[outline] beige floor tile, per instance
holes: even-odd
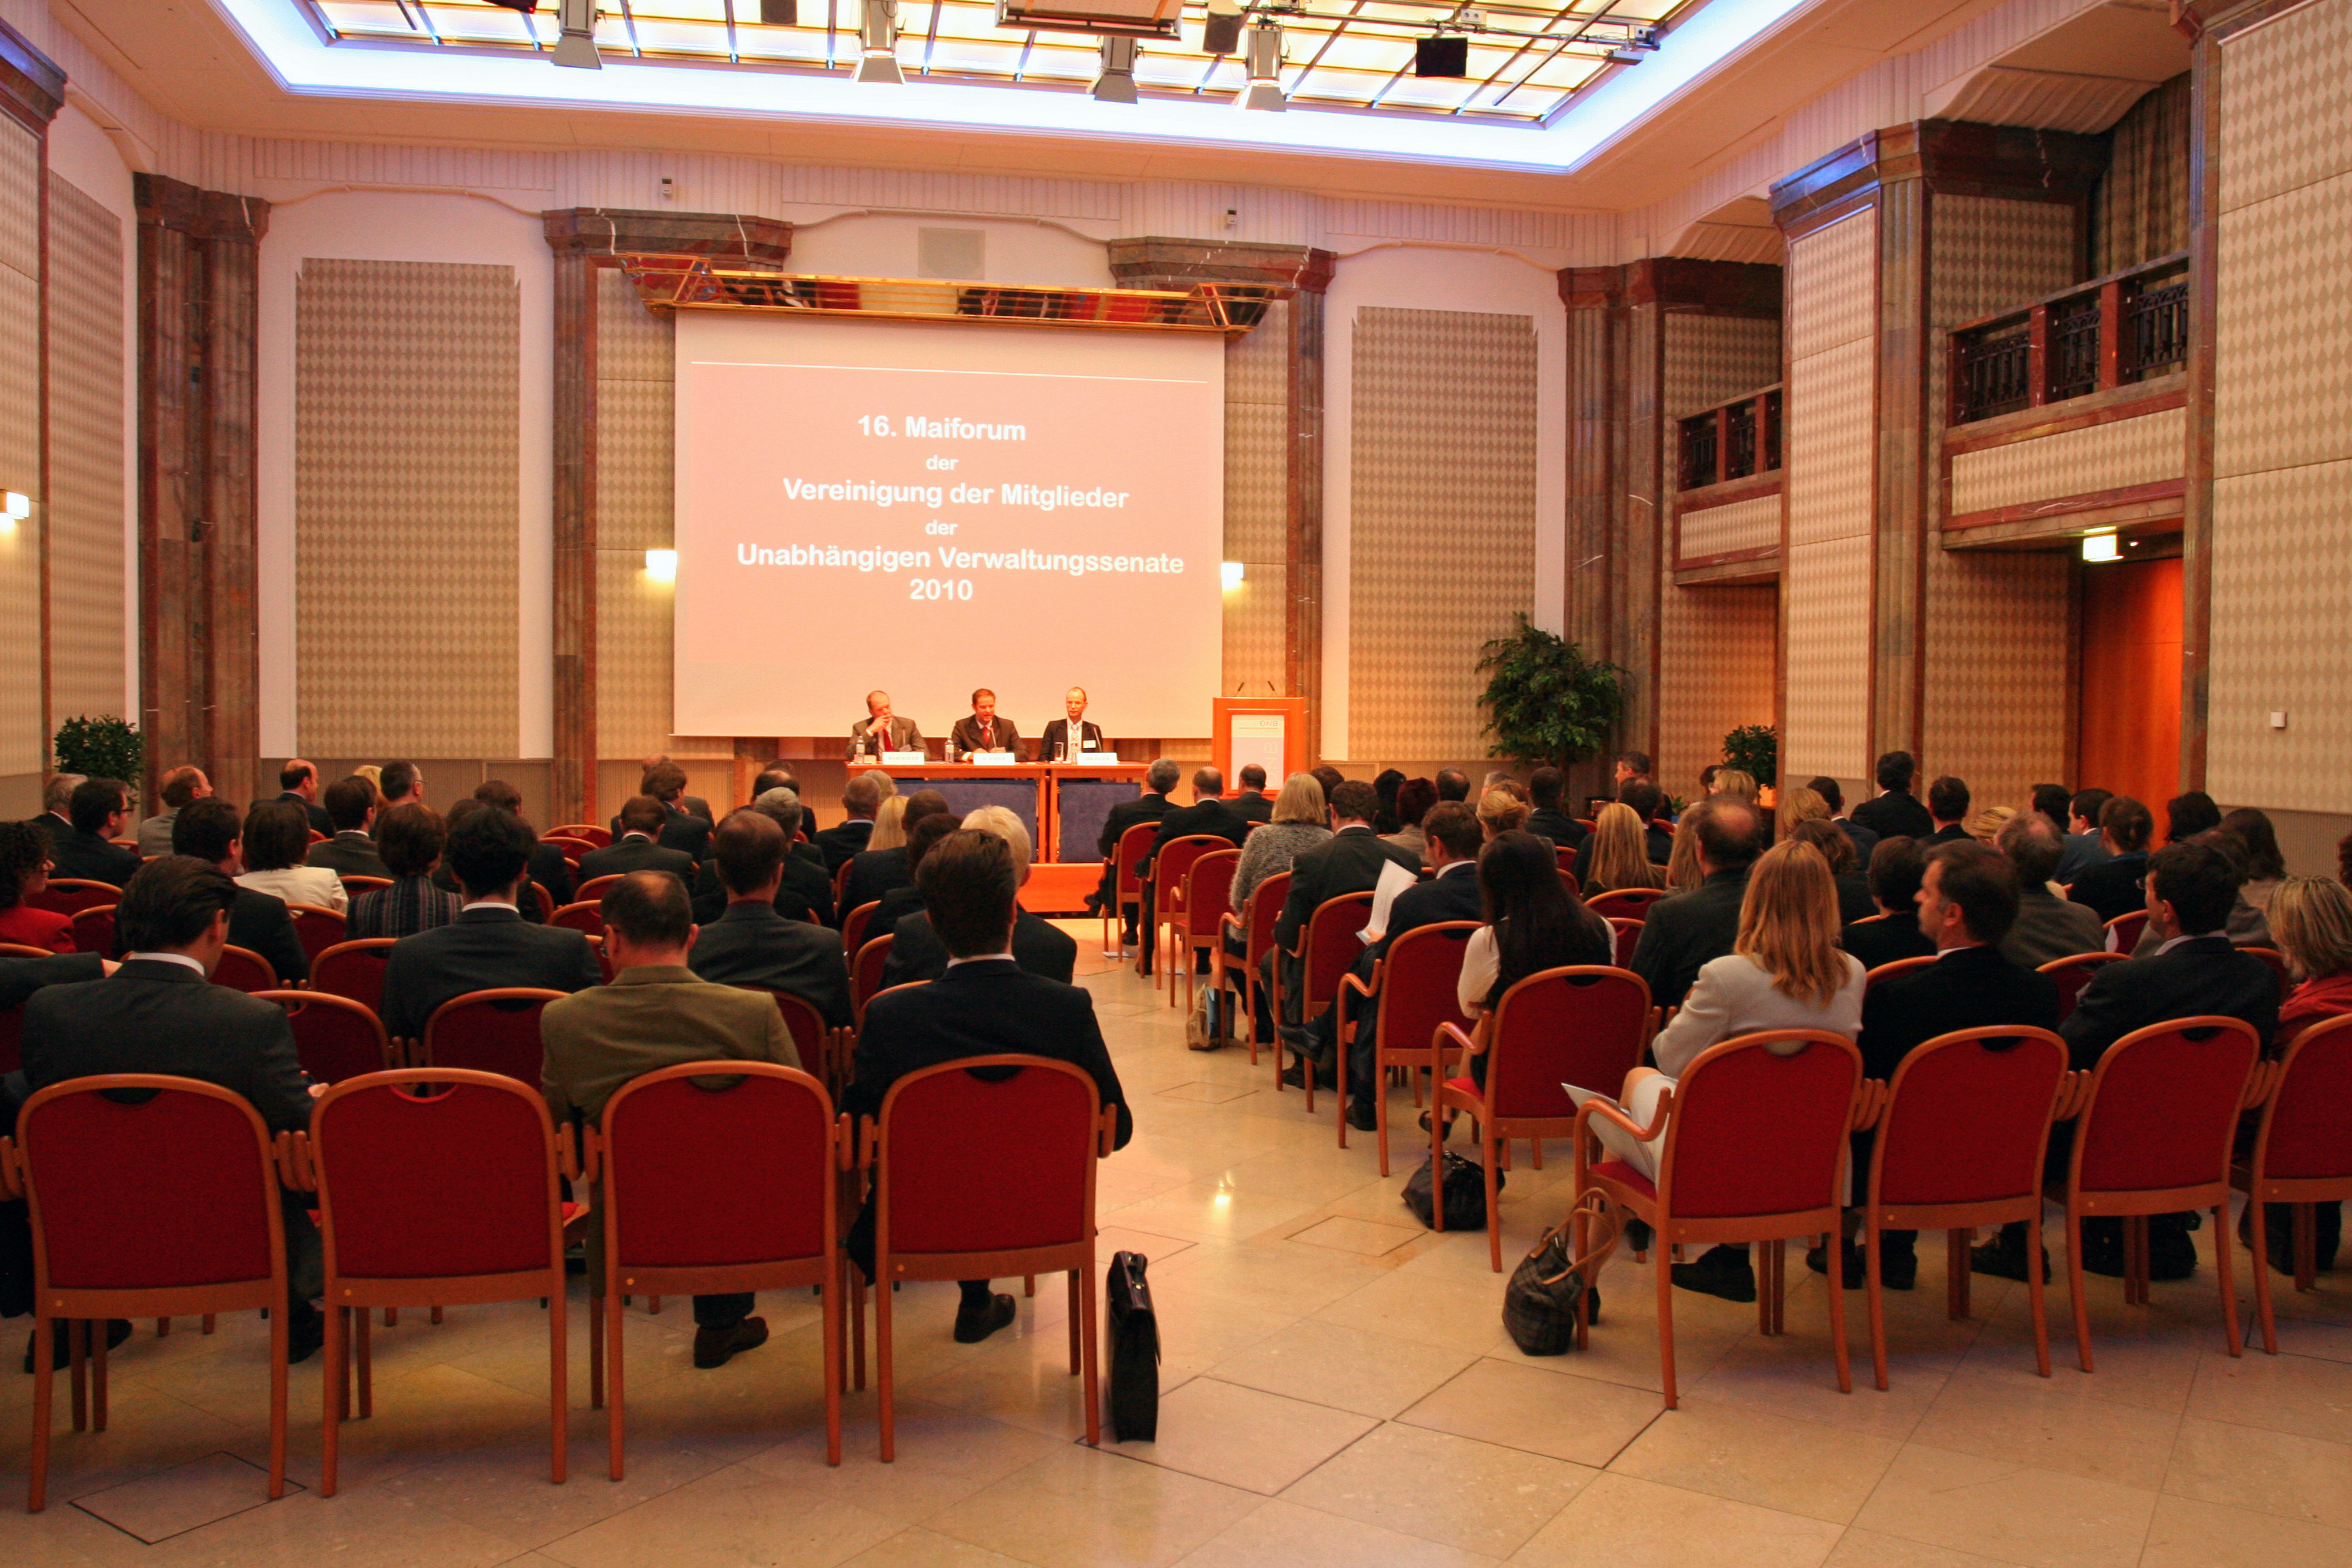
[[[1829,1557],[1824,1568],[2012,1568],[1992,1558],[1927,1544],[1856,1528],[1849,1528]]]
[[[2053,1377],[2046,1382],[2038,1375],[2030,1331],[2022,1323],[1990,1322],[1957,1368],[1958,1375],[1994,1379],[2014,1387],[2053,1386],[2080,1390],[2091,1397],[2178,1415],[2185,1409],[2203,1349],[2182,1335],[2139,1333],[2128,1338],[2094,1338],[2094,1373],[2082,1373],[2062,1300],[2054,1307],[2052,1349]]]
[[[1345,1215],[1332,1215],[1292,1234],[1288,1240],[1367,1257],[1381,1257],[1418,1239],[1423,1233],[1417,1228]]]
[[[1153,1270],[1154,1289],[1217,1297],[1217,1310],[1276,1314],[1286,1320],[1315,1312],[1394,1271],[1373,1260],[1274,1239],[1222,1246],[1202,1246],[1171,1258],[1167,1268]]]
[[[1185,1238],[1217,1241],[1239,1241],[1270,1232],[1313,1211],[1318,1206],[1313,1200],[1240,1190],[1213,1181],[1195,1181],[1109,1212],[1104,1216],[1113,1223],[1171,1233]]]
[[[1211,1374],[1226,1382],[1379,1418],[1391,1418],[1478,1359],[1470,1350],[1433,1346],[1307,1318],[1213,1367]]]
[[[1907,1437],[1948,1380],[1942,1374],[1922,1373],[1892,1380],[1886,1392],[1873,1388],[1866,1351],[1851,1355],[1853,1392],[1839,1391],[1831,1344],[1815,1319],[1808,1329],[1791,1303],[1788,1333],[1769,1338],[1752,1333],[1734,1342],[1699,1375],[1681,1379],[1681,1393],[1689,1397],[1737,1403],[1892,1440]]]
[[[538,1432],[512,1435],[493,1443],[423,1463],[381,1481],[383,1489],[483,1532],[511,1542],[518,1550],[538,1548],[713,1473],[723,1461],[674,1443],[639,1440],[627,1447],[625,1480],[609,1480],[604,1413],[577,1411],[570,1426],[570,1479],[561,1487],[549,1483],[547,1446]]]
[[[2200,1418],[2337,1441],[2352,1432],[2352,1364],[2305,1357],[2268,1356],[2257,1351],[2239,1358],[2210,1353],[2199,1362],[2188,1413]]]
[[[823,1431],[814,1428],[742,1461],[747,1469],[907,1523],[917,1522],[997,1480],[1059,1450],[1064,1441],[982,1415],[903,1397],[897,1405],[896,1457],[888,1465],[878,1460],[878,1432],[870,1408],[862,1408],[846,1431],[842,1465],[828,1465]]]
[[[2341,1564],[2352,1563],[2352,1531],[2176,1497],[2160,1498],[2147,1536],[2139,1568],[2279,1568],[2284,1564]]]
[[[2276,1314],[2276,1332],[2280,1352],[2352,1363],[2352,1322],[2326,1321],[2287,1317],[2282,1313]],[[2249,1315],[2249,1348],[2259,1344],[2259,1329]],[[2278,1291],[2283,1308],[2284,1297],[2290,1293],[2283,1283]]]
[[[1261,1497],[1165,1468],[1078,1447],[1066,1448],[942,1510],[925,1523],[929,1529],[1044,1568],[1164,1568],[1259,1506]]]
[[[1949,1379],[1910,1436],[1912,1441],[1994,1459],[2014,1460],[2044,1468],[2153,1490],[2161,1484],[2179,1421],[2168,1415],[2093,1398],[2079,1376],[2062,1381],[2054,1376],[2046,1384],[2036,1377],[2036,1387],[1965,1376]]]
[[[2352,1445],[2189,1417],[2182,1423],[2162,1489],[2167,1493],[2352,1531]],[[2352,1437],[2352,1421],[2338,1429]]]
[[[1377,1419],[1205,1377],[1190,1381],[1161,1397],[1156,1442],[1121,1446],[1126,1456],[1245,1490],[1275,1495],[1377,1426]]]
[[[1627,1476],[1609,1474],[1600,1477],[1510,1561],[1526,1568],[1566,1568],[1571,1564],[1605,1564],[1614,1568],[1818,1568],[1836,1543],[1840,1527],[1820,1521],[1664,1486]]]
[[[1851,1521],[1900,1451],[1896,1442],[1744,1406],[1694,1398],[1658,1416],[1608,1468],[1614,1473],[1840,1524]]]
[[[1604,1468],[1660,1414],[1659,1399],[1646,1391],[1483,1357],[1398,1417],[1403,1423],[1596,1468]]]
[[[226,1453],[218,1453],[75,1499],[76,1507],[146,1542],[156,1542],[269,1502],[268,1470]]]
[[[262,1401],[243,1423],[233,1422],[141,1384],[110,1384],[110,1424],[106,1432],[70,1430],[67,1381],[62,1373],[58,1380],[51,1433],[48,1493],[50,1506],[226,1450],[237,1451],[247,1434],[259,1434],[262,1458],[268,1457],[266,1372]],[[0,1425],[0,1505],[13,1493],[21,1507],[21,1487],[29,1473],[30,1410]],[[19,1363],[0,1364],[0,1376],[20,1378]],[[299,1416],[290,1416],[293,1430],[299,1432]]]
[[[2039,1568],[2125,1568],[2135,1563],[2157,1496],[2151,1491],[1916,1445],[1906,1445],[1853,1522],[1867,1530]]]
[[[902,1377],[898,1385],[899,1396],[1007,1423],[1029,1431],[1064,1439],[1081,1436],[1085,1429],[1084,1381],[1071,1373],[1066,1333],[1057,1330],[1014,1338],[999,1335],[946,1366],[910,1380]],[[1167,1381],[1163,1355],[1163,1387]]]
[[[463,1525],[433,1510],[378,1489],[365,1489],[329,1500],[307,1493],[242,1513],[146,1550],[140,1561],[166,1568],[313,1568],[331,1562],[340,1568],[406,1568],[428,1563],[437,1568],[488,1568],[520,1554],[511,1542]]]
[[[656,1562],[665,1568],[738,1568],[744,1564],[791,1564],[794,1568],[829,1568],[899,1532],[902,1523],[739,1467],[730,1467],[544,1546],[543,1553],[574,1568],[639,1568]]]
[[[1285,1492],[1285,1500],[1472,1552],[1503,1558],[1518,1548],[1598,1474],[1591,1468],[1450,1435],[1394,1424],[1382,1426]]]
[[[1181,1560],[1181,1568],[1486,1568],[1497,1560],[1274,1499]]]
[[[1028,1568],[1021,1561],[918,1527],[911,1527],[848,1560],[843,1568]]]
[[[1442,1347],[1482,1350],[1494,1342],[1499,1332],[1503,1281],[1490,1275],[1487,1280],[1400,1269],[1364,1285],[1313,1314],[1326,1321]]]

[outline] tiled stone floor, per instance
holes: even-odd
[[[2062,1325],[2053,1379],[2034,1376],[2021,1288],[1979,1280],[1974,1321],[1943,1318],[1942,1250],[1927,1238],[1919,1290],[1891,1298],[1893,1388],[1871,1390],[1860,1296],[1849,1298],[1857,1391],[1834,1390],[1821,1281],[1792,1258],[1787,1337],[1759,1340],[1752,1309],[1678,1294],[1683,1409],[1660,1411],[1649,1273],[1622,1256],[1608,1270],[1606,1318],[1585,1354],[1524,1359],[1503,1333],[1484,1237],[1423,1233],[1397,1199],[1417,1151],[1402,1141],[1383,1180],[1366,1135],[1339,1152],[1325,1100],[1312,1120],[1241,1053],[1188,1054],[1178,1016],[1147,983],[1094,958],[1093,926],[1073,924],[1139,1129],[1100,1173],[1104,1246],[1147,1253],[1164,1324],[1160,1441],[1087,1450],[1066,1354],[1064,1289],[1045,1280],[1013,1331],[976,1348],[950,1342],[951,1289],[901,1293],[899,1458],[878,1464],[872,1394],[851,1397],[844,1466],[824,1464],[817,1314],[804,1293],[762,1297],[772,1343],[717,1373],[691,1369],[687,1304],[630,1315],[629,1479],[604,1479],[601,1416],[586,1409],[584,1304],[575,1291],[571,1482],[545,1479],[543,1315],[532,1308],[452,1308],[437,1328],[415,1312],[379,1335],[376,1415],[346,1428],[342,1494],[264,1502],[266,1335],[252,1318],[137,1338],[116,1355],[111,1431],[58,1436],[50,1509],[21,1512],[30,1388],[12,1338],[0,1384],[0,1561],[20,1568],[100,1564],[632,1568],[1165,1564],[1208,1568],[1487,1564],[1790,1568],[2217,1568],[2352,1563],[2352,1286],[2337,1275],[2315,1297],[2282,1290],[2281,1356],[2225,1357],[2210,1268],[2127,1310],[2115,1280],[2092,1281],[2098,1373],[2076,1372]],[[1507,1263],[1566,1203],[1567,1159],[1558,1147],[1548,1170],[1514,1169],[1503,1204]],[[319,1370],[296,1370],[292,1477],[316,1488]]]

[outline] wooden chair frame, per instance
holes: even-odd
[[[2037,965],[2037,973],[2050,975],[2060,986],[2062,1020],[2071,1014],[2081,992],[2095,975],[2097,969],[2106,964],[2126,961],[2126,954],[2098,952],[2069,955]],[[2080,982],[2072,982],[2071,976],[2078,970],[2084,976]]]
[[[1376,1058],[1373,1082],[1367,1088],[1374,1101],[1380,1174],[1390,1175],[1388,1072],[1404,1068],[1412,1084],[1415,1107],[1421,1104],[1420,1072],[1431,1072],[1432,1095],[1444,1081],[1447,1059],[1455,1053],[1444,1047],[1444,1036],[1438,1034],[1426,1045],[1401,1042],[1388,1016],[1393,987],[1386,984],[1391,966],[1390,956],[1407,943],[1429,940],[1452,940],[1459,932],[1465,946],[1468,933],[1481,928],[1479,921],[1444,921],[1415,928],[1398,936],[1381,958],[1375,961],[1369,983],[1351,972],[1341,978],[1340,999],[1353,992],[1375,1005]],[[1364,1023],[1359,1016],[1346,1016],[1339,1029],[1341,1063],[1347,1063],[1356,1034]],[[1348,1147],[1347,1100],[1349,1085],[1343,1079],[1337,1099],[1338,1142],[1340,1148]]]
[[[1145,822],[1130,825],[1114,845],[1111,860],[1113,871],[1111,900],[1103,907],[1103,957],[1116,959],[1125,957],[1125,945],[1113,946],[1113,935],[1123,924],[1123,906],[1131,900],[1137,903],[1139,925],[1150,911],[1142,907],[1142,884],[1136,871],[1143,852],[1158,834],[1158,822]]]
[[[562,824],[550,829],[542,837],[542,841],[558,837],[569,837],[578,839],[596,847],[609,847],[613,839],[609,827],[589,823]]]
[[[1893,960],[1867,970],[1864,976],[1865,991],[1871,986],[1915,973],[1936,963],[1937,955],[1929,954]]]
[[[1276,956],[1272,968],[1273,989],[1271,1016],[1274,1026],[1273,1056],[1277,1093],[1281,1091],[1286,1047],[1281,1031],[1285,1015],[1284,959],[1295,957],[1300,966],[1302,989],[1300,1016],[1302,1023],[1311,1020],[1337,997],[1339,987],[1335,984],[1330,996],[1318,995],[1315,987],[1316,933],[1326,918],[1342,905],[1358,907],[1368,919],[1374,903],[1374,892],[1367,890],[1339,895],[1323,901],[1301,925],[1298,935],[1301,949],[1294,955],[1273,941]],[[1302,1072],[1307,1113],[1313,1114],[1316,1074],[1310,1062]],[[1360,926],[1348,931],[1350,941]]]
[[[581,883],[574,889],[574,902],[599,903],[604,891],[621,879],[622,874],[607,874]]]
[[[600,936],[604,930],[600,900],[576,900],[555,909],[548,914],[543,923],[553,928],[578,930],[584,935]]]
[[[854,958],[865,937],[866,931],[879,903],[879,900],[868,901],[842,913],[841,933],[845,957]]]
[[[270,1326],[270,1453],[268,1496],[273,1500],[284,1496],[289,1376],[288,1268],[281,1209],[282,1140],[273,1138],[249,1102],[231,1090],[203,1081],[154,1073],[79,1077],[33,1092],[19,1113],[13,1138],[0,1137],[0,1196],[27,1198],[35,1272],[33,1353],[35,1379],[27,1512],[41,1512],[46,1503],[53,1414],[54,1335],[58,1320],[68,1321],[73,1430],[85,1430],[85,1379],[88,1428],[103,1432],[108,1421],[108,1354],[105,1331],[90,1332],[89,1324],[118,1318],[158,1318],[267,1309]],[[114,1089],[163,1089],[220,1101],[236,1109],[253,1132],[261,1169],[260,1197],[266,1215],[270,1272],[256,1279],[185,1287],[61,1289],[50,1284],[42,1199],[26,1139],[40,1109],[62,1098]]]
[[[880,994],[885,988],[878,984],[895,939],[895,933],[885,933],[863,942],[850,965],[850,975],[853,1009],[857,1027],[861,1030],[866,1007],[874,995]],[[872,965],[870,982],[867,978],[869,955]],[[873,990],[865,989],[870,983]]]
[[[742,983],[730,983],[733,987],[769,996],[784,1018],[788,1031],[803,1058],[803,1068],[824,1086],[829,1096],[836,1097],[847,1081],[856,1043],[856,1030],[852,1027],[829,1028],[815,1004],[794,993]],[[812,1056],[817,1066],[811,1068]]]
[[[1593,895],[1587,902],[1587,907],[1604,919],[1626,919],[1645,920],[1647,909],[1664,897],[1671,896],[1664,889],[1612,889]],[[1614,912],[1617,904],[1626,899],[1633,900],[1631,906],[1622,911]]]
[[[45,891],[25,900],[36,907],[70,917],[81,909],[100,905],[111,905],[119,902],[121,888],[114,884],[94,879],[50,877]]]
[[[289,1014],[289,1026],[297,1015],[313,1005],[331,1012],[343,1012],[362,1017],[372,1026],[379,1048],[378,1065],[364,1071],[385,1071],[405,1065],[377,1014],[364,1004],[335,994],[304,989],[282,989],[251,994],[258,999],[276,1003]]]
[[[288,912],[307,961],[313,965],[326,952],[346,941],[348,916],[327,907],[289,902]],[[315,928],[322,924],[331,925],[336,934],[334,941],[314,945],[309,928]]]
[[[2352,1198],[2352,1175],[2281,1179],[2268,1174],[2271,1136],[2282,1094],[2288,1089],[2298,1058],[2315,1038],[2337,1035],[2352,1027],[2352,1015],[2322,1020],[2297,1034],[2277,1060],[2261,1065],[2249,1099],[2258,1094],[2262,1113],[2249,1158],[2232,1164],[2231,1184],[2248,1195],[2248,1217],[2256,1310],[2265,1353],[2278,1354],[2268,1252],[2267,1204],[2294,1204],[2291,1239],[2296,1291],[2315,1289],[2315,1204]],[[2217,1239],[2217,1247],[2227,1245],[2227,1232]]]
[[[1257,1065],[1260,1042],[1255,1032],[1255,1006],[1258,986],[1258,962],[1274,946],[1272,933],[1289,885],[1290,873],[1286,871],[1265,879],[1251,891],[1247,910],[1238,914],[1229,909],[1220,916],[1219,937],[1213,956],[1212,986],[1218,991],[1238,990],[1238,1004],[1245,1019],[1251,1066]],[[1241,980],[1237,989],[1228,980],[1234,964],[1223,940],[1228,933],[1241,937],[1244,952],[1240,962]]]
[[[374,952],[384,956],[365,960],[373,966],[373,973],[376,981],[377,1002],[381,1002],[381,982],[390,949],[397,939],[388,938],[357,938],[340,943],[321,953],[311,963],[310,983],[306,989],[314,992],[323,991],[320,980],[321,972],[338,953]],[[374,1010],[376,1006],[362,997],[347,997]],[[341,962],[357,964],[362,961],[354,955]],[[326,994],[349,996],[345,992],[331,992]]]
[[[1171,1007],[1175,1005],[1174,986],[1168,966],[1169,942],[1173,940],[1173,929],[1185,918],[1185,888],[1193,862],[1209,851],[1208,845],[1228,849],[1232,844],[1221,835],[1193,834],[1174,839],[1158,848],[1147,884],[1151,895],[1150,910],[1139,909],[1139,917],[1148,913],[1155,938],[1156,960],[1150,967],[1156,989],[1168,989]],[[1189,845],[1173,878],[1162,874],[1169,855]]]
[[[279,979],[274,968],[265,957],[250,950],[230,944],[223,949],[223,958],[211,975],[212,983],[254,992],[280,988]],[[221,979],[222,971],[232,962],[232,954],[235,962],[247,963],[258,969],[262,984],[253,987],[237,986],[231,981]]]
[[[434,1067],[436,1029],[442,1026],[442,1020],[455,1009],[484,1004],[538,1001],[541,1004],[561,999],[566,993],[551,989],[530,987],[493,987],[463,994],[439,1005],[427,1018],[422,1035],[415,1041],[411,1065],[418,1068]],[[537,1074],[528,1080],[498,1074],[479,1073],[478,1069],[446,1069],[451,1072],[478,1072],[478,1076],[494,1077],[508,1082],[527,1082],[535,1094],[539,1084]],[[462,1081],[452,1077],[448,1081]]]
[[[1200,910],[1194,895],[1194,883],[1203,863],[1237,866],[1241,852],[1220,836],[1191,836],[1213,841],[1221,847],[1200,851],[1186,868],[1173,905],[1169,907],[1163,938],[1160,945],[1160,967],[1166,974],[1171,1007],[1177,1005],[1177,983],[1180,975],[1183,985],[1183,1006],[1190,1009],[1195,986],[1195,954],[1206,949],[1222,946],[1222,908],[1207,932],[1200,930]],[[1170,845],[1171,849],[1188,839],[1180,839]]]
[[[113,958],[114,916],[119,905],[110,903],[102,905],[86,905],[68,917],[76,952],[97,953],[103,958]],[[89,937],[97,931],[101,919],[104,922],[105,939],[100,945],[91,945]]]

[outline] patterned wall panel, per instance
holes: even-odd
[[[1662,412],[1668,420],[1678,419],[1748,392],[1780,380],[1780,322],[1774,319],[1717,316],[1670,311],[1663,319]],[[1674,437],[1670,430],[1667,437],[1671,455]]]
[[[2242,474],[2352,456],[2352,302],[2342,284],[2352,261],[2352,175],[2338,175],[2222,215],[2218,237],[2214,458],[2216,475]],[[2352,110],[2344,116],[2344,135],[2352,140]]]
[[[0,664],[0,776],[37,774],[44,768],[47,749],[39,660],[40,529],[48,526],[40,481],[39,374],[39,173],[37,142],[12,121],[0,121],[0,385],[11,390],[0,402],[0,488],[29,494],[37,503],[32,521],[0,531],[0,645],[17,655]]]
[[[513,269],[503,266],[307,258],[296,284],[296,454],[295,460],[298,737],[306,752],[461,757],[512,755],[518,744],[520,299]]]
[[[2111,163],[2094,193],[2091,206],[2091,276],[2105,276],[2188,247],[2189,218],[2191,78],[2185,72],[2147,92],[2111,129]]]
[[[0,266],[29,279],[38,279],[40,267],[40,146],[37,139],[11,120],[0,140]]]
[[[2187,412],[2178,408],[1958,455],[1952,458],[1951,511],[1955,515],[2102,491],[2183,477]]]
[[[51,175],[50,332],[51,502],[47,519],[51,539],[51,711],[57,716],[125,712],[124,622],[125,552],[123,302],[124,244],[119,218],[59,176]]]
[[[600,549],[597,553],[598,657],[596,695],[598,752],[604,758],[641,758],[656,752],[681,749],[673,744],[672,591],[646,575],[642,548],[627,550]]]
[[[2070,559],[2063,552],[1949,552],[1932,548],[1927,552],[1928,627],[1922,728],[1925,767],[1930,774],[1954,773],[1969,781],[1977,805],[2019,805],[2033,783],[2063,779],[2071,715],[2068,673],[2072,584]]]
[[[1225,354],[1223,558],[1245,563],[1245,584],[1223,598],[1222,694],[1279,694],[1286,689],[1285,567],[1287,552],[1289,349],[1291,302],[1276,303],[1255,330],[1229,342]]]
[[[1779,546],[1781,502],[1779,495],[1769,495],[1696,511],[1679,513],[1679,557],[1685,561],[1737,551]]]
[[[1873,334],[1875,302],[1876,216],[1874,209],[1855,214],[1803,237],[1789,247],[1785,303],[1789,358],[1795,362]]]
[[[674,363],[672,320],[646,310],[619,268],[599,268],[596,331],[597,536],[600,548],[641,552],[673,543]]]
[[[1932,326],[1945,328],[1988,316],[2073,284],[2077,276],[2074,209],[2053,203],[1940,195],[1934,196],[1930,310]]]
[[[2352,808],[2345,762],[2352,753],[2352,706],[2345,701],[2343,608],[2352,602],[2352,463],[2341,461],[2216,480],[2208,790],[2219,798],[2281,808],[2339,813]],[[2267,722],[2272,710],[2288,713],[2288,728],[2273,731]]]
[[[1824,774],[1841,778],[1867,778],[1870,760],[1869,696],[1872,637],[1872,542],[1860,535],[1817,543],[1791,544],[1784,556],[1781,583],[1785,621],[1786,662],[1781,773],[1789,777]]]
[[[1875,340],[1864,338],[1792,363],[1784,404],[1787,415],[1783,448],[1790,541],[1810,543],[1867,533],[1873,518]]]
[[[2325,0],[2281,15],[2224,44],[2221,86],[2218,206],[2223,213],[2352,171],[2352,79],[2347,79],[2347,64],[2352,64],[2352,7]]]
[[[1532,605],[1537,474],[1537,345],[1532,318],[1519,315],[1364,308],[1353,325],[1350,750],[1362,756],[1431,757],[1475,753],[1479,740],[1477,648]]]

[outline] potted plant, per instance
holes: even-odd
[[[1482,648],[1477,668],[1490,678],[1479,700],[1488,718],[1484,731],[1495,737],[1489,754],[1564,768],[1599,754],[1610,744],[1625,703],[1624,670],[1611,663],[1588,659],[1580,645],[1531,625],[1523,613],[1513,635],[1490,640]]]
[[[143,758],[143,738],[132,725],[118,716],[77,716],[63,721],[53,741],[56,771],[99,778],[110,778],[133,786],[139,782]]]
[[[1777,728],[1765,725],[1743,725],[1730,731],[1723,741],[1723,752],[1727,765],[1753,776],[1760,789],[1773,788],[1777,782]]]

